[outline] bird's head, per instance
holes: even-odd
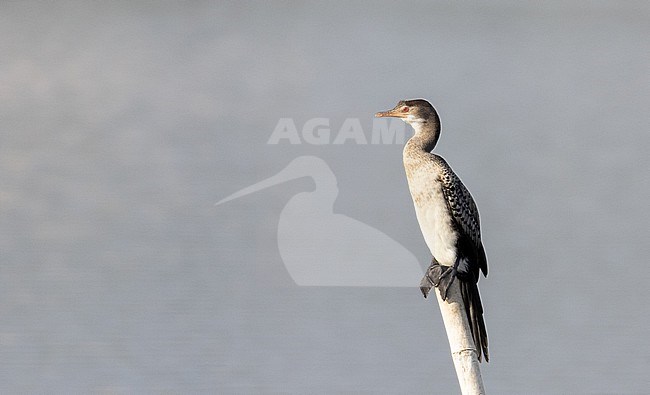
[[[430,121],[438,121],[438,117],[436,112],[432,105],[427,101],[423,99],[415,99],[411,100],[400,100],[393,109],[387,111],[375,113],[375,117],[394,117],[402,119],[405,122],[412,125],[414,123],[426,123]]]

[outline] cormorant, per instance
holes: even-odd
[[[403,162],[418,221],[425,240],[433,256],[432,262],[421,282],[421,290],[426,298],[432,286],[439,288],[442,299],[446,301],[448,289],[456,277],[460,280],[460,289],[479,360],[482,353],[489,361],[487,333],[483,317],[483,309],[478,289],[479,271],[486,277],[488,272],[486,255],[482,244],[478,209],[470,193],[448,164],[442,157],[431,152],[435,147],[440,135],[440,121],[437,112],[428,101],[421,99],[401,100],[392,110],[377,113],[375,117],[398,117],[413,127],[415,133],[407,142],[403,151]]]

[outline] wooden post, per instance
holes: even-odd
[[[446,301],[442,299],[439,291],[437,287],[435,293],[437,297],[450,346],[453,361],[462,393],[464,395],[485,394],[479,364],[477,353],[473,340],[469,323],[468,323],[463,300],[461,296],[459,285],[459,281],[454,281],[449,288]]]

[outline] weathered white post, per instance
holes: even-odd
[[[485,394],[477,353],[472,336],[459,286],[459,281],[453,281],[449,288],[446,301],[442,299],[438,288],[435,286],[435,293],[439,303],[440,309],[447,334],[450,346],[453,361],[462,393],[464,395]]]

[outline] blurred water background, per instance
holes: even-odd
[[[491,363],[481,365],[486,389],[493,394],[645,393],[650,385],[649,246],[650,198],[650,5],[643,1],[463,2],[2,2],[0,14],[0,393],[457,393],[458,387],[436,301],[423,300],[417,288],[367,287],[300,287],[293,282],[283,264],[276,235],[281,211],[294,195],[318,188],[310,178],[297,179],[216,207],[214,202],[278,172],[299,156],[312,155],[325,161],[337,178],[339,194],[332,210],[380,230],[405,247],[426,267],[430,258],[418,228],[402,168],[400,144],[288,144],[266,144],[280,118],[293,118],[299,130],[309,118],[328,118],[333,140],[346,118],[357,118],[370,140],[374,112],[391,108],[399,99],[426,97],[442,115],[443,133],[438,148],[472,191],[480,209],[491,274],[480,282],[490,339]]]

